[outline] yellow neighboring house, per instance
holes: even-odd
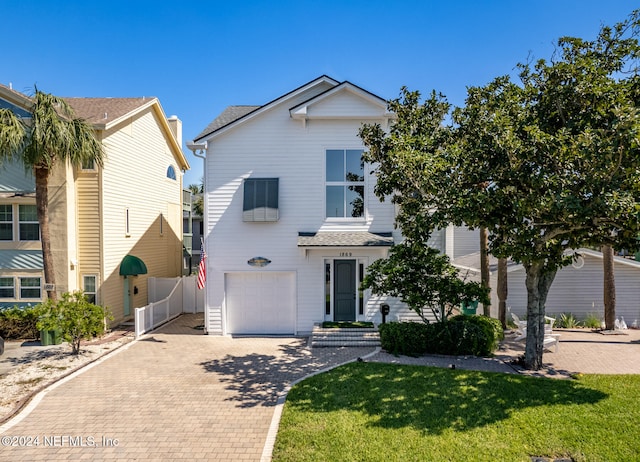
[[[189,165],[181,149],[182,123],[175,115],[167,119],[157,97],[135,98],[65,98],[77,114],[93,126],[105,152],[104,166],[86,165],[79,169],[61,165],[53,171],[49,183],[50,225],[57,293],[81,289],[98,304],[109,307],[114,316],[114,323],[133,318],[133,309],[147,304],[147,277],[176,277],[182,275],[182,178]],[[0,165],[0,306],[38,304],[45,295],[41,248],[35,204],[35,183],[31,172],[26,172],[20,162]],[[29,97],[0,84],[0,107],[7,107],[23,117],[28,117]]]

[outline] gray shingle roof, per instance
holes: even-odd
[[[229,106],[208,125],[195,139],[199,139],[202,137],[212,133],[217,130],[233,122],[258,109],[263,106],[235,105],[237,106]]]
[[[349,232],[324,232],[310,233],[300,232],[298,238],[298,247],[350,247],[373,246],[393,246],[393,240],[392,233]]]

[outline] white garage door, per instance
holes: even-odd
[[[226,274],[226,299],[227,331],[231,334],[293,334],[295,330],[295,274],[280,272],[258,272],[254,273],[232,273]]]

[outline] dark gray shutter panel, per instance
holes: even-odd
[[[279,218],[278,208],[279,178],[250,178],[244,180],[243,215],[243,221],[248,222],[276,222]]]

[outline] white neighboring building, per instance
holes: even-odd
[[[360,159],[364,146],[357,133],[363,123],[378,123],[387,128],[391,118],[385,100],[349,82],[339,82],[327,76],[322,76],[262,106],[233,106],[226,109],[194,140],[194,144],[206,149],[205,194],[205,247],[208,256],[205,323],[208,334],[304,334],[311,331],[314,323],[326,320],[380,320],[380,303],[391,304],[392,318],[412,316],[405,306],[394,299],[387,300],[358,289],[368,264],[385,255],[398,236],[394,231],[394,205],[388,201],[380,202],[374,194],[375,179],[370,165],[362,165]]]

